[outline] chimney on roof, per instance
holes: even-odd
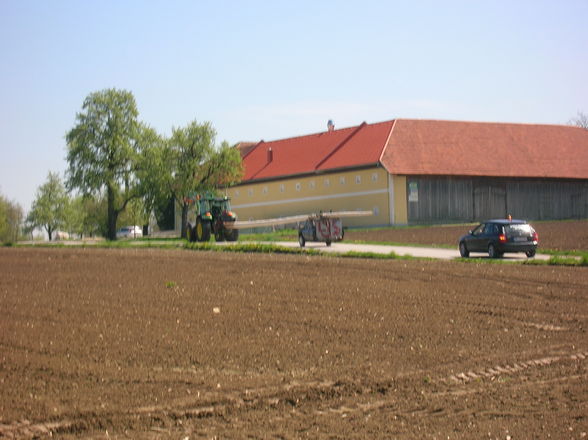
[[[267,151],[267,162],[269,163],[273,161],[273,152],[271,146]]]
[[[333,131],[335,127],[334,128],[334,124],[332,120],[328,120],[327,127],[329,132]]]

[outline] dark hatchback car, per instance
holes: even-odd
[[[538,243],[538,235],[531,225],[522,220],[506,219],[497,219],[483,222],[467,234],[461,237],[459,241],[459,249],[461,256],[465,258],[469,256],[470,252],[488,252],[490,258],[498,258],[502,257],[504,253],[512,253],[523,252],[530,258],[535,256]]]

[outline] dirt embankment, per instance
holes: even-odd
[[[469,264],[451,262],[357,260],[300,256],[216,253],[146,249],[62,249],[0,248],[0,438],[60,437],[65,438],[316,438],[320,439],[387,438],[586,438],[588,431],[588,268]]]
[[[459,237],[466,233],[476,225],[466,226],[436,226],[365,230],[347,230],[345,237],[345,241],[366,241],[399,243],[418,244],[430,246],[445,245],[457,247]],[[542,222],[532,223],[539,235],[540,241],[540,248],[561,251],[581,250],[588,251],[588,220],[578,220],[576,221],[552,222]]]

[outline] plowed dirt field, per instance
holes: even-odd
[[[588,438],[588,268],[393,260],[384,261],[283,255],[241,254],[148,249],[0,248],[0,438],[144,438],[211,439],[240,438],[287,439],[424,439],[471,439]]]

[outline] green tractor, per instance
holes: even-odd
[[[190,220],[187,225],[187,237],[190,242],[208,242],[212,233],[217,241],[237,241],[239,234],[238,229],[233,229],[229,226],[236,221],[237,217],[235,213],[231,211],[229,198],[198,194],[198,195],[188,198],[189,203],[193,203],[195,208]]]

